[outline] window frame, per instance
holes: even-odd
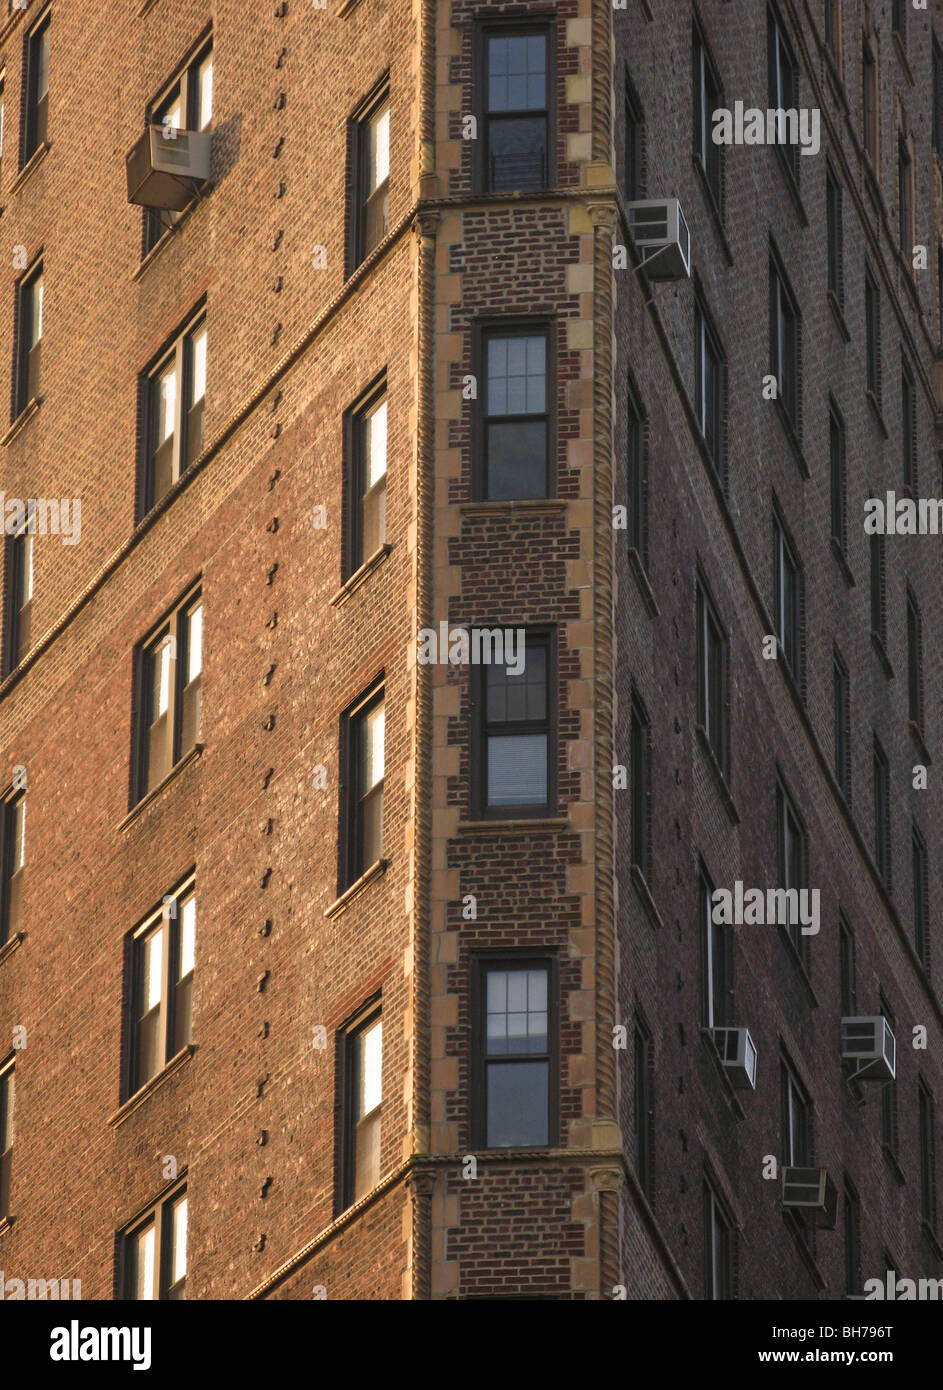
[[[556,627],[545,624],[514,624],[525,633],[525,657],[529,644],[546,648],[547,717],[539,721],[495,721],[494,728],[517,727],[524,733],[545,734],[547,741],[547,801],[543,803],[521,803],[490,806],[488,802],[488,775],[487,742],[493,733],[487,717],[485,667],[479,663],[470,667],[470,736],[471,767],[478,771],[470,776],[471,814],[474,820],[510,820],[551,818],[557,814],[559,739],[559,700]]]
[[[633,684],[630,696],[629,768],[630,810],[630,863],[632,868],[638,870],[646,883],[650,882],[652,847],[651,822],[652,789],[651,768],[651,723],[645,705]]]
[[[213,112],[211,108],[209,119],[201,126],[198,120],[198,106],[200,97],[198,77],[200,68],[208,57],[213,57],[215,71],[214,35],[211,27],[201,35],[189,55],[146,107],[145,122],[146,126],[164,124],[160,114],[178,95],[184,115],[181,129],[205,133],[212,130]],[[199,195],[195,193],[186,208],[179,211],[142,208],[143,218],[141,257],[143,261],[178,224],[192,205],[199,200]]]
[[[912,821],[911,850],[914,933],[914,946],[924,970],[929,971],[930,959],[929,873],[929,862],[926,842],[915,820]]]
[[[134,652],[134,738],[132,768],[131,810],[171,776],[179,764],[195,749],[201,748],[202,719],[203,627],[204,596],[201,578],[189,587],[185,593],[137,645]],[[169,657],[167,725],[168,767],[157,780],[152,780],[150,736],[156,722],[151,717],[152,686],[150,661],[168,638],[171,651]],[[187,680],[191,635],[191,617],[200,608],[201,657],[200,670],[193,680]],[[187,692],[196,687],[189,701],[196,706],[194,741],[186,747]]]
[[[923,626],[921,608],[912,589],[908,583],[906,592],[907,667],[908,671],[908,718],[917,730],[922,733],[925,713],[924,685],[923,638]]]
[[[627,537],[629,549],[636,552],[643,569],[647,571],[648,555],[648,421],[634,382],[629,380],[626,397],[626,434],[627,486],[626,491],[628,516]]]
[[[188,1186],[183,1176],[163,1193],[159,1198],[119,1232],[119,1284],[122,1299],[129,1301],[185,1301],[186,1283],[189,1270],[189,1222],[187,1228],[187,1246],[185,1252],[185,1272],[183,1278],[173,1283],[168,1282],[167,1275],[173,1268],[173,1223],[174,1209],[182,1202],[186,1202],[189,1217]],[[132,1292],[132,1282],[136,1283],[136,1256],[133,1241],[152,1224],[155,1230],[154,1253],[154,1282],[158,1295],[157,1300],[137,1300]]]
[[[850,708],[850,676],[848,668],[837,646],[833,644],[832,656],[833,718],[834,759],[833,770],[836,780],[846,802],[850,802],[851,780],[851,731]]]
[[[771,1],[767,7],[768,22],[767,33],[767,80],[768,106],[774,110],[800,110],[800,69],[795,54],[795,49],[778,6]],[[782,157],[796,186],[799,181],[799,144],[777,143],[773,146]],[[783,99],[788,86],[788,99]]]
[[[882,1144],[896,1161],[898,1149],[897,1082],[896,1078],[881,1085],[881,1138]],[[879,994],[879,1011],[894,1031],[896,1023],[895,1015],[882,989]]]
[[[726,357],[700,287],[696,285],[694,305],[695,337],[695,381],[694,406],[702,441],[716,476],[723,490],[725,483]],[[706,388],[706,364],[709,358],[715,363],[716,379],[716,399],[708,403]],[[712,449],[707,429],[709,423],[716,437],[716,445]]]
[[[386,1091],[383,1078],[386,1040],[381,1030],[380,1051],[380,1103],[363,1116],[357,1117],[354,1090],[357,1079],[356,1050],[360,1038],[378,1023],[383,1027],[383,1004],[382,991],[377,991],[366,1000],[339,1026],[336,1035],[337,1078],[336,1082],[337,1110],[335,1181],[335,1217],[340,1215],[368,1195],[382,1179],[383,1110]],[[378,1113],[379,1132],[378,1179],[357,1198],[356,1133],[358,1126]]]
[[[908,266],[909,272],[913,274],[913,252],[915,237],[915,211],[914,160],[909,139],[902,129],[898,129],[897,149],[898,197],[898,234],[900,251]]]
[[[5,623],[3,653],[3,675],[8,675],[24,661],[30,650],[31,628],[31,613],[35,576],[35,543],[36,527],[34,514],[30,512],[16,531],[6,537],[5,560],[6,568],[5,605]]]
[[[705,1177],[704,1184],[705,1246],[704,1251],[705,1289],[705,1301],[728,1301],[734,1297],[734,1237],[735,1227],[725,1203],[721,1201],[710,1181]],[[721,1277],[718,1282],[718,1262],[720,1266]],[[718,1226],[721,1234],[718,1240]]]
[[[11,423],[19,418],[31,404],[42,400],[42,346],[45,323],[44,254],[41,250],[16,282],[15,299],[15,331],[13,389]],[[32,343],[35,321],[34,286],[40,284],[38,309],[39,329],[36,341]]]
[[[864,303],[865,325],[866,375],[866,390],[870,392],[879,407],[882,395],[881,309],[879,287],[870,266],[866,262],[865,269],[865,288]]]
[[[935,1151],[936,1147],[936,1127],[935,1106],[932,1094],[923,1076],[918,1078],[918,1142],[919,1154],[921,1219],[924,1227],[932,1233],[936,1231],[937,1216]]]
[[[777,403],[783,410],[797,438],[801,432],[801,347],[802,315],[784,268],[777,253],[771,248],[769,263],[770,369],[777,383]]]
[[[875,864],[880,877],[887,891],[891,890],[892,853],[889,761],[878,737],[873,735],[872,786],[874,843]]]
[[[862,79],[861,140],[863,150],[870,166],[870,171],[875,181],[879,181],[880,157],[879,77],[876,51],[868,34],[862,30],[861,70]]]
[[[711,593],[702,575],[698,572],[696,583],[697,664],[697,718],[725,780],[729,777],[729,645],[727,632],[721,621]],[[715,699],[711,700],[711,630],[712,626],[716,631],[716,646],[719,662],[719,687],[713,692]],[[717,742],[712,727],[715,721],[710,717],[716,703]]]
[[[386,181],[380,183],[371,195],[366,192],[369,167],[369,144],[371,124],[386,106],[389,110],[390,154],[392,146],[392,119],[390,72],[386,71],[350,117],[348,125],[350,218],[348,233],[348,276],[352,274],[372,253],[390,231],[389,203],[392,175],[388,169]],[[368,203],[385,192],[386,204],[385,231],[368,247]]]
[[[777,887],[788,890],[794,888],[800,892],[808,887],[809,865],[809,851],[807,827],[782,776],[778,774],[776,782]],[[781,928],[785,933],[793,946],[804,968],[808,969],[809,951],[808,945],[809,937],[802,932],[797,912],[797,922],[789,924],[781,924]],[[789,882],[789,839],[790,833],[796,844],[798,861],[798,882]]]
[[[915,495],[918,491],[918,424],[917,389],[915,376],[906,357],[902,355],[901,378],[901,421],[904,489]]]
[[[643,200],[645,196],[646,151],[644,111],[627,67],[624,72],[624,139],[622,173],[623,196],[626,203]]]
[[[364,489],[366,476],[365,425],[382,401],[387,402],[387,434],[382,489],[386,500],[389,474],[389,394],[385,367],[344,413],[344,472],[345,492],[344,507],[346,517],[342,583],[347,581],[381,550],[388,548],[386,528],[386,510],[384,501],[383,539],[375,551],[365,555],[363,548],[364,524],[364,502],[368,494]],[[378,480],[368,491],[378,494],[382,483]]]
[[[804,593],[803,574],[802,566],[785,524],[778,511],[774,511],[774,556],[773,567],[774,589],[774,613],[778,649],[794,681],[801,688],[804,666],[802,658]],[[783,560],[788,560],[790,568],[795,576],[795,597],[793,622],[789,624],[788,619],[785,584],[786,572]],[[789,646],[794,647],[794,660],[790,655]]]
[[[859,1193],[846,1175],[844,1183],[843,1198],[843,1236],[846,1296],[859,1296],[861,1292],[861,1244],[860,1235],[861,1207]]]
[[[829,394],[829,471],[830,493],[830,520],[831,538],[836,544],[841,554],[845,556],[847,545],[847,434],[844,416],[833,397]]]
[[[195,871],[191,871],[175,888],[133,928],[126,938],[126,975],[125,1008],[127,1045],[125,1073],[123,1079],[123,1101],[127,1101],[150,1086],[182,1052],[193,1045],[193,990],[195,965],[183,976],[178,977],[182,947],[183,909],[190,900],[196,903]],[[144,1076],[141,1047],[142,1024],[146,1016],[142,1009],[146,962],[145,944],[159,932],[164,933],[161,948],[161,983],[157,1011],[160,1059],[152,1074]],[[189,1018],[185,1039],[178,1045],[180,998],[185,1000]]]
[[[839,977],[841,1017],[857,1017],[856,952],[855,935],[843,913],[839,912]]]
[[[843,186],[832,165],[831,161],[827,159],[825,176],[826,182],[826,249],[827,290],[833,293],[840,309],[844,310],[844,248],[843,225]]]
[[[701,1024],[713,1035],[717,1029],[730,1027],[733,1014],[733,938],[728,925],[714,922],[712,915],[714,883],[701,859],[698,872],[698,913],[700,921],[701,985]]]
[[[12,1165],[15,1142],[15,1116],[16,1110],[15,1089],[15,1075],[16,1053],[0,1061],[0,1226],[11,1217]],[[4,1136],[9,1131],[9,1142],[3,1148]]]
[[[813,1167],[814,1146],[813,1137],[813,1109],[808,1091],[785,1056],[781,1055],[782,1150],[783,1154],[782,1165],[786,1167]],[[798,1156],[794,1145],[798,1138],[799,1150]],[[797,1122],[795,1133],[793,1123],[794,1117]]]
[[[533,194],[550,190],[557,185],[557,149],[556,54],[557,30],[555,17],[543,15],[530,19],[519,15],[493,19],[476,18],[474,34],[474,81],[475,111],[479,138],[473,142],[473,191],[479,195],[502,195],[514,192]],[[489,112],[488,71],[488,44],[492,37],[509,37],[532,36],[539,33],[545,34],[546,50],[546,107],[517,113],[524,119],[542,113],[545,121],[545,164],[542,184],[536,188],[496,190],[491,187],[489,124],[493,116],[502,114]]]
[[[693,111],[694,156],[699,165],[719,219],[724,220],[724,146],[712,142],[712,111],[726,106],[719,73],[703,29],[695,15],[692,27]]]
[[[206,443],[205,414],[207,396],[209,352],[208,317],[204,298],[192,311],[139,376],[139,390],[141,402],[141,452],[138,487],[138,520],[142,519],[160,505],[202,454]],[[156,494],[156,466],[158,455],[167,442],[158,445],[160,381],[172,363],[175,376],[174,425],[170,455],[170,475],[166,487],[158,498]],[[194,383],[194,340],[201,331],[207,335],[207,369],[203,395],[198,402],[192,399]],[[200,446],[194,452],[191,441],[191,418],[199,405]]]
[[[493,1152],[511,1152],[524,1148],[537,1152],[558,1147],[561,1141],[560,1062],[561,1001],[558,956],[554,950],[510,947],[472,952],[470,979],[471,1031],[470,1126],[472,1147]],[[545,970],[547,977],[547,1053],[523,1053],[514,1055],[523,1060],[547,1062],[548,1105],[547,1109],[548,1131],[546,1144],[489,1147],[487,1128],[487,976],[491,971]]]
[[[10,788],[0,803],[0,887],[0,948],[19,935],[22,912],[23,886],[28,859],[26,852],[26,788],[14,790]]]
[[[51,45],[50,34],[52,7],[48,5],[24,34],[22,124],[20,162],[20,170],[24,169],[38,152],[48,144],[48,101],[50,85],[48,70],[51,58]],[[45,92],[41,96],[38,89],[42,64],[40,48],[44,41],[47,48],[46,63],[47,67]]]
[[[551,500],[557,496],[557,385],[556,320],[545,316],[533,317],[486,317],[474,322],[472,339],[473,371],[479,389],[472,416],[471,443],[471,475],[472,501],[507,501],[531,499],[493,499],[488,495],[489,472],[488,427],[492,420],[511,423],[544,420],[546,424],[545,491],[532,500]],[[488,354],[490,342],[496,339],[535,338],[541,336],[545,339],[544,376],[545,409],[543,413],[489,416],[488,411]]]
[[[340,747],[341,768],[340,783],[340,821],[338,879],[338,897],[342,895],[378,863],[384,863],[384,794],[388,760],[386,730],[386,715],[387,692],[385,673],[381,672],[341,714]],[[362,795],[357,790],[360,784],[361,758],[359,747],[360,731],[367,717],[382,705],[384,712],[384,746],[383,777]],[[361,805],[378,791],[380,804],[380,857],[368,863],[364,862],[365,849],[361,816]]]

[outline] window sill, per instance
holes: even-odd
[[[551,817],[515,818],[460,821],[456,827],[456,835],[466,835],[496,833],[533,832],[558,832],[568,830],[569,822],[568,817]]]
[[[137,12],[137,18],[143,18],[158,2],[158,0],[144,0]]]
[[[801,982],[809,998],[812,1007],[819,1008],[819,1002],[813,988],[806,963],[794,942],[787,926],[777,923],[781,940],[785,946],[796,969]]]
[[[391,544],[384,544],[377,550],[343,583],[341,587],[329,601],[330,606],[339,606],[379,567],[389,554],[392,548]]]
[[[875,420],[885,440],[889,439],[889,434],[882,414],[880,405],[876,397],[871,389],[867,388],[865,394]]]
[[[656,928],[663,929],[664,924],[642,871],[638,864],[633,863],[631,867],[631,880],[640,899],[651,924]]]
[[[29,421],[38,411],[43,399],[42,397],[32,397],[16,417],[3,437],[0,441],[0,445],[5,446],[12,442],[20,433]]]
[[[876,631],[872,630],[871,635],[871,641],[885,674],[888,679],[893,679],[895,675],[894,671],[889,659],[882,637]]]
[[[337,12],[339,18],[346,18],[360,2],[360,0],[344,0]]]
[[[740,1119],[746,1119],[746,1114],[719,1054],[712,1030],[702,1025],[700,1031],[704,1045],[710,1056],[712,1063],[718,1074],[731,1107]]]
[[[722,249],[725,258],[729,266],[734,266],[734,257],[725,233],[721,211],[703,166],[700,156],[695,152],[691,157],[696,170]]]
[[[806,480],[812,476],[809,467],[804,455],[795,423],[791,418],[782,402],[781,398],[777,395],[775,402],[776,412],[797,462],[801,473]]]
[[[809,220],[802,201],[797,177],[781,145],[775,143],[772,147],[776,158],[783,173],[788,190],[793,201],[802,226],[808,228]],[[801,154],[797,154],[797,159],[802,159]]]
[[[382,858],[376,861],[356,880],[325,910],[323,915],[327,918],[332,918],[344,910],[354,898],[358,896],[370,883],[384,874],[392,861]]]
[[[921,755],[926,766],[932,766],[932,759],[922,734],[920,727],[911,718],[908,722],[909,732],[917,748]]]
[[[25,938],[26,933],[21,931],[16,933],[5,942],[0,949],[0,965],[13,954]]]
[[[655,595],[649,580],[641,557],[638,551],[633,545],[628,548],[628,559],[641,595],[650,617],[655,618],[660,616]]]
[[[192,1057],[196,1049],[192,1043],[187,1045],[171,1058],[161,1070],[122,1104],[106,1122],[109,1127],[117,1127],[132,1113],[136,1110]]]
[[[42,162],[51,147],[51,142],[43,141],[37,148],[15,178],[9,190],[10,195],[18,191]]]
[[[896,1155],[886,1141],[882,1141],[881,1147],[883,1155],[897,1182],[901,1186],[906,1185],[906,1176],[901,1167]]]
[[[167,786],[190,764],[201,756],[205,746],[203,743],[197,743],[179,760],[165,777],[140,800],[122,820],[117,827],[118,831],[122,831],[128,828],[143,811],[156,800]]]
[[[847,326],[843,311],[835,292],[828,288],[826,297],[840,332],[843,338],[846,343],[850,342],[851,338],[850,331]]]
[[[836,537],[832,536],[830,539],[830,546],[833,554],[838,564],[845,582],[849,588],[855,587],[855,580],[849,566],[845,555],[840,543]]]
[[[178,220],[164,230],[159,238],[146,253],[130,277],[133,283],[138,280],[166,246],[172,241],[174,236],[189,219],[194,211],[205,199],[213,186],[208,180],[201,188],[201,192],[193,197],[185,208],[181,210]]]
[[[695,728],[697,738],[710,766],[726,811],[731,823],[735,826],[740,823],[740,818],[728,786],[727,779],[711,744],[705,728],[702,724],[698,723]]]
[[[0,1237],[13,1227],[15,1218],[7,1216],[7,1217],[0,1218]]]
[[[534,498],[532,499],[500,500],[481,500],[459,503],[459,513],[464,516],[480,516],[487,517],[518,512],[529,513],[564,513],[569,505],[566,499],[554,498]]]

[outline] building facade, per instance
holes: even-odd
[[[939,4],[532,1],[368,0],[107,4],[13,2],[0,32],[5,140],[0,179],[8,294],[0,341],[11,367],[10,421],[0,441],[4,515],[0,983],[0,1264],[9,1279],[78,1278],[88,1299],[842,1299],[891,1267],[905,1278],[940,1274],[934,1145],[943,1086],[940,932],[939,534],[866,530],[870,498],[939,521],[943,316],[943,15]],[[646,248],[636,203],[677,201],[681,230]],[[764,903],[739,925],[718,919],[716,892]]]

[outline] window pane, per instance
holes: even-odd
[[[489,38],[489,110],[498,111],[543,109],[546,104],[546,40],[543,34]]]
[[[384,703],[380,703],[364,717],[362,722],[364,746],[363,751],[363,782],[362,793],[368,792],[382,780],[384,775],[385,709]]]
[[[546,408],[545,376],[546,372],[546,337],[541,335],[530,337],[490,338],[488,344],[488,381],[487,412],[489,416],[499,415],[542,414]]]
[[[13,1146],[13,1127],[15,1074],[11,1068],[0,1080],[0,1154],[7,1152]],[[0,1216],[6,1215],[0,1210]]]
[[[486,1050],[488,1055],[541,1053],[547,1051],[547,970],[537,970],[489,971],[487,993]]]
[[[24,866],[25,860],[26,810],[25,796],[15,803],[13,818],[14,843],[13,848],[13,871],[16,872]]]
[[[160,928],[144,940],[143,1004],[142,1012],[146,1013],[159,1004],[162,993],[163,967],[163,928]]]
[[[192,404],[196,403],[204,398],[206,387],[207,341],[207,328],[205,323],[199,326],[193,333],[191,338],[192,350]]]
[[[198,604],[190,612],[188,616],[187,676],[187,683],[191,682],[201,673],[202,665],[202,604]]]
[[[499,500],[543,497],[547,494],[547,427],[544,420],[502,424],[492,423],[487,427],[487,495],[490,500]]]
[[[186,1276],[187,1232],[188,1206],[187,1198],[184,1197],[174,1204],[172,1218],[172,1235],[171,1284],[175,1284]]]
[[[549,1064],[545,1061],[533,1062],[489,1063],[487,1078],[487,1147],[504,1147],[524,1145],[545,1145],[548,1141]]]
[[[490,169],[490,186],[495,191],[540,188],[546,180],[547,122],[546,117],[491,118],[488,130]]]
[[[49,81],[49,28],[48,22],[37,38],[37,74],[36,97],[37,101],[41,100],[48,93]]]
[[[548,794],[547,769],[547,734],[538,733],[529,735],[490,735],[488,739],[488,806],[515,805],[546,805]]]
[[[197,130],[202,131],[209,125],[212,117],[213,77],[213,56],[210,52],[199,65],[196,75],[197,92],[196,115],[196,122]]]
[[[44,278],[41,273],[32,282],[30,286],[31,303],[30,324],[31,331],[30,338],[30,347],[34,347],[42,338],[43,324]]]
[[[365,433],[364,450],[364,488],[365,492],[386,473],[387,440],[387,401],[385,397],[367,415],[364,424]]]
[[[153,651],[152,660],[152,698],[151,719],[152,723],[167,712],[169,705],[170,688],[171,646],[169,634],[159,644]]]
[[[134,1244],[135,1286],[134,1297],[138,1300],[155,1300],[154,1278],[155,1274],[155,1254],[156,1248],[155,1225],[152,1221],[146,1228],[133,1237]]]
[[[359,1060],[359,1093],[357,1099],[357,1120],[361,1119],[372,1112],[382,1101],[382,1019],[377,1019],[358,1036]]]
[[[180,929],[179,978],[183,978],[194,969],[196,912],[196,904],[195,895],[191,895],[180,904]]]
[[[367,182],[368,195],[380,187],[389,177],[389,154],[390,110],[387,101],[382,108],[370,119]]]
[[[158,377],[157,386],[158,403],[157,410],[157,441],[158,447],[174,434],[176,414],[177,380],[176,362],[171,362]]]
[[[22,591],[20,595],[20,608],[33,597],[33,535],[26,531],[22,537]]]

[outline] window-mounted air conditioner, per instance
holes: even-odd
[[[756,1049],[748,1029],[733,1027],[722,1027],[713,1029],[713,1038],[723,1064],[733,1085],[742,1089],[755,1089],[757,1056]]]
[[[187,207],[199,185],[207,181],[210,173],[210,134],[179,129],[169,129],[153,124],[147,127],[126,158],[128,194],[129,202],[156,209],[180,211]]]
[[[834,1227],[837,1205],[837,1195],[835,1187],[829,1177],[827,1169],[788,1166],[783,1168],[783,1205],[786,1209],[808,1212],[813,1215],[816,1224],[830,1229]]]
[[[676,280],[690,277],[690,232],[678,199],[668,199],[635,201],[627,204],[626,209],[630,230],[634,244],[641,257],[645,271],[651,280]]]
[[[896,1044],[893,1032],[886,1018],[879,1016],[843,1017],[841,1023],[841,1058],[845,1061],[858,1064],[852,1075],[854,1080],[873,1080],[885,1082],[894,1080],[896,1072]]]

